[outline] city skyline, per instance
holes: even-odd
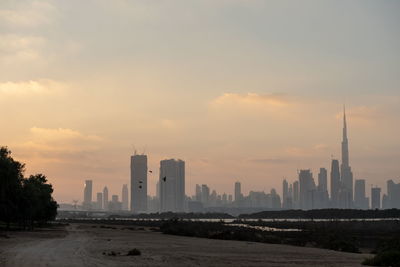
[[[246,194],[255,187],[268,192],[274,187],[281,192],[281,179],[296,180],[298,169],[312,169],[315,174],[322,165],[330,172],[331,156],[341,159],[341,106],[345,102],[349,129],[350,165],[355,180],[361,178],[384,189],[386,180],[399,177],[400,92],[398,79],[400,67],[399,3],[395,1],[322,2],[310,0],[293,3],[286,1],[211,1],[131,2],[122,0],[85,2],[37,0],[15,1],[4,0],[0,4],[0,104],[7,114],[1,117],[1,145],[8,146],[16,159],[26,163],[26,175],[44,172],[54,187],[54,198],[60,202],[70,202],[74,199],[82,200],[81,190],[84,179],[96,179],[93,190],[100,193],[106,184],[110,192],[121,192],[121,184],[129,184],[129,159],[135,148],[149,155],[148,167],[155,172],[147,177],[150,185],[158,181],[158,163],[165,158],[180,158],[186,161],[186,191],[192,194],[196,184],[208,184],[220,192],[239,179],[242,183],[242,191]],[[151,185],[148,194],[155,195],[155,188]]]

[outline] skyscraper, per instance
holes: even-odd
[[[388,204],[388,208],[400,208],[400,183],[396,183],[392,180],[388,180],[387,183],[387,188]]]
[[[331,170],[331,196],[331,206],[334,208],[338,208],[339,206],[339,195],[341,184],[340,180],[339,161],[335,159],[333,161],[332,159]]]
[[[87,180],[85,181],[84,192],[84,198],[83,205],[85,209],[90,209],[92,204],[92,180]]]
[[[328,191],[327,190],[327,170],[324,168],[320,168],[320,171],[318,175],[318,190],[322,192]]]
[[[127,184],[124,184],[122,188],[122,210],[129,210],[129,209],[128,205],[129,207],[128,192],[128,188]]]
[[[316,190],[315,183],[310,170],[300,170],[299,174],[300,194],[299,193],[300,201],[300,208],[304,210],[311,209],[314,207],[315,197],[315,192]]]
[[[108,210],[109,208],[108,192],[108,189],[106,185],[103,190],[103,208],[104,210]]]
[[[291,200],[289,200],[289,187],[288,182],[284,178],[282,185],[282,207],[285,208],[289,208],[289,201],[291,205]]]
[[[201,203],[202,201],[203,205],[208,206],[209,202],[210,192],[210,188],[205,184],[204,183],[201,187]]]
[[[293,207],[297,209],[298,207],[299,209],[299,181],[295,181],[294,183],[293,181]]]
[[[369,205],[368,203],[368,199],[366,198],[365,189],[365,180],[361,179],[356,179],[355,182],[354,202],[354,207],[357,209],[368,209]]]
[[[371,209],[380,209],[381,207],[381,202],[380,198],[381,192],[381,188],[375,187],[376,188],[371,188]]]
[[[170,159],[168,160],[162,160],[160,163],[160,176],[159,180],[160,188],[160,210],[163,212],[169,211],[176,212],[184,212],[185,190],[185,162],[181,160]]]
[[[197,184],[196,183],[195,192],[195,199],[196,201],[201,202],[202,197],[202,193],[201,186]]]
[[[136,154],[131,157],[131,211],[136,212],[147,212],[147,171],[148,173],[147,164],[147,155],[138,155]]]
[[[350,165],[349,164],[349,151],[348,146],[347,129],[346,114],[344,109],[343,119],[343,123],[342,150],[341,174],[341,179],[343,194],[346,194],[345,198],[349,200],[349,207],[344,207],[347,208],[351,208],[353,200],[353,176]]]
[[[241,183],[239,182],[235,182],[234,193],[235,201],[238,202],[240,201],[242,197],[241,188]]]
[[[97,196],[96,209],[100,209],[99,210],[103,209],[103,195],[100,191],[99,193],[98,191]]]

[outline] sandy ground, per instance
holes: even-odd
[[[361,266],[360,262],[368,255],[345,253],[319,249],[280,245],[264,244],[251,242],[216,240],[166,235],[146,229],[142,230],[131,230],[123,226],[112,226],[118,229],[106,229],[91,225],[80,225],[72,224],[65,229],[51,230],[46,230],[31,232],[8,233],[9,238],[0,237],[0,266],[12,267],[61,266],[194,266],[342,266]],[[131,248],[138,248],[141,252],[142,256],[125,256]],[[106,255],[112,251],[116,252],[117,256]]]

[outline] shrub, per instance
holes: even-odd
[[[140,250],[139,250],[135,248],[133,250],[132,248],[129,252],[128,250],[127,256],[140,256],[141,254]]]
[[[363,265],[376,266],[385,266],[400,267],[400,251],[392,250],[391,251],[387,251],[381,252],[376,255],[372,258],[366,259],[362,262]]]

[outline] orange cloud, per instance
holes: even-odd
[[[225,93],[218,97],[211,102],[213,106],[236,105],[247,106],[270,107],[284,107],[289,105],[289,102],[280,95],[272,94],[266,94],[262,95],[254,93],[241,94],[231,93]]]
[[[0,94],[19,96],[29,96],[37,94],[49,94],[63,91],[66,86],[62,83],[50,80],[43,79],[41,80],[34,80],[18,82],[8,82],[0,83]]]

